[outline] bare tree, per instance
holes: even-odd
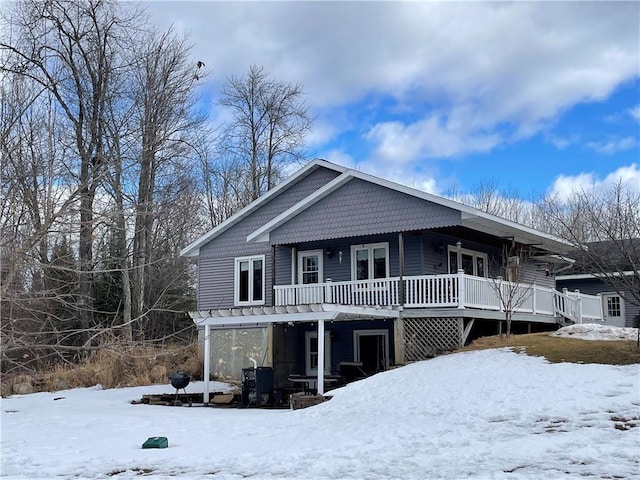
[[[149,298],[146,282],[151,257],[153,228],[157,217],[155,210],[157,191],[174,182],[174,177],[165,174],[163,170],[192,153],[196,154],[197,131],[202,129],[204,118],[195,113],[194,105],[197,99],[194,95],[195,83],[205,75],[203,62],[191,62],[189,55],[191,46],[186,38],[181,38],[170,31],[161,35],[152,32],[142,41],[145,46],[137,60],[135,92],[136,118],[140,125],[140,148],[138,164],[138,183],[133,248],[133,299],[133,316],[144,317]]]
[[[7,41],[3,40],[0,46],[10,52],[10,61],[3,65],[5,71],[26,77],[45,90],[54,98],[64,115],[74,139],[74,150],[78,160],[74,173],[79,189],[79,229],[78,316],[82,328],[87,331],[92,322],[92,290],[94,207],[95,197],[107,165],[105,146],[106,121],[105,109],[112,93],[112,79],[120,67],[117,52],[125,47],[121,33],[131,19],[123,16],[121,11],[113,3],[95,0],[79,2],[67,0],[52,0],[45,2],[31,0],[18,3],[12,12],[11,25],[16,29],[15,36]],[[85,343],[89,334],[84,334]]]
[[[200,207],[191,165],[205,137],[201,117],[195,110],[195,84],[203,75],[201,62],[190,61],[188,43],[170,32],[163,34],[145,29],[143,15],[131,7],[108,1],[26,0],[3,11],[3,26],[0,38],[1,56],[0,151],[3,161],[0,203],[0,247],[2,368],[31,368],[51,360],[64,361],[108,342],[134,339],[132,327],[137,326],[138,340],[173,333],[192,327],[183,314],[193,300],[191,266],[177,254],[191,228],[188,223]],[[139,270],[144,278],[134,276]]]
[[[512,187],[501,189],[498,183],[495,179],[487,179],[480,182],[467,193],[461,192],[456,185],[448,190],[446,196],[455,200],[483,211],[521,224],[532,226],[536,222],[535,215],[535,211],[536,201],[524,199],[518,190]]]
[[[304,139],[310,128],[311,122],[307,107],[303,100],[303,91],[301,85],[274,81],[263,68],[252,65],[246,75],[239,77],[230,77],[222,92],[221,105],[231,110],[233,119],[228,126],[226,138],[228,155],[234,160],[240,161],[246,167],[248,203],[270,189],[281,179],[283,165],[300,160],[304,153]]]
[[[522,249],[517,249],[513,243],[511,246],[503,245],[502,259],[500,268],[504,276],[499,276],[491,279],[491,285],[498,299],[501,309],[504,313],[506,326],[506,337],[509,338],[511,334],[511,326],[514,313],[533,295],[530,286],[522,284],[520,270],[522,265],[527,259],[529,255]]]
[[[621,181],[608,189],[576,190],[565,203],[556,198],[545,198],[540,207],[543,213],[549,220],[548,224],[552,232],[576,245],[575,255],[582,270],[598,277],[607,283],[619,294],[624,294],[629,302],[640,305],[640,193]]]

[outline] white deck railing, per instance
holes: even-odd
[[[456,274],[413,276],[403,278],[404,296],[403,306],[410,308],[466,308],[497,311],[504,311],[509,307],[515,312],[554,316],[560,315],[577,323],[584,321],[602,320],[602,314],[600,297],[572,292],[559,292],[555,289],[528,284],[513,283],[498,279],[489,279],[467,275],[461,272]],[[315,284],[274,286],[275,306],[327,303],[331,304],[361,306],[401,306],[400,278],[396,277],[363,281],[329,282]]]

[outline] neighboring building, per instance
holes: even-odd
[[[622,327],[630,327],[635,326],[635,319],[640,313],[637,297],[640,286],[638,279],[638,269],[640,265],[640,239],[628,240],[624,248],[626,255],[621,255],[620,246],[612,241],[586,243],[587,249],[598,254],[599,261],[595,264],[590,260],[590,256],[581,250],[572,250],[567,255],[576,260],[572,267],[556,277],[557,288],[573,292],[578,291],[582,294],[596,295],[600,296],[603,313],[603,324]],[[606,266],[608,272],[598,271]],[[631,289],[636,291],[635,299]],[[626,257],[634,257],[635,262],[631,259]]]
[[[497,333],[505,318],[504,305],[497,292],[517,292],[518,302],[511,302],[514,329],[553,329],[560,323],[600,317],[598,297],[583,297],[580,310],[574,294],[563,295],[555,290],[554,270],[567,262],[561,255],[572,246],[559,238],[446,199],[321,160],[314,160],[282,183],[185,248],[180,254],[198,257],[197,311],[189,313],[204,337],[204,370],[222,378],[240,378],[241,369],[255,365],[274,367],[276,388],[291,385],[292,375],[315,378],[311,385],[324,392],[324,384],[335,379],[334,375],[371,374],[392,366],[425,358],[463,345],[470,335]],[[501,278],[516,280],[515,285]],[[205,374],[207,392],[209,375]]]

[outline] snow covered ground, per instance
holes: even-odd
[[[638,328],[624,328],[598,324],[576,324],[570,326],[564,327],[555,332],[551,333],[551,336],[565,337],[572,338],[577,338],[585,340],[594,340],[617,341],[625,340],[634,341],[638,338]]]
[[[130,405],[145,393],[171,392],[170,385],[107,390],[92,388],[10,397],[1,401],[1,429],[2,477],[9,479],[214,479],[490,479],[631,478],[640,474],[640,403],[639,366],[551,364],[542,359],[501,349],[452,354],[398,368],[333,391],[333,400],[302,411]],[[168,449],[140,449],[143,442],[150,436],[168,436]],[[189,384],[187,391],[202,391],[201,383]]]

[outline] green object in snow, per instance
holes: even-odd
[[[143,449],[158,448],[168,448],[168,441],[167,437],[150,437],[143,443],[142,447]]]

